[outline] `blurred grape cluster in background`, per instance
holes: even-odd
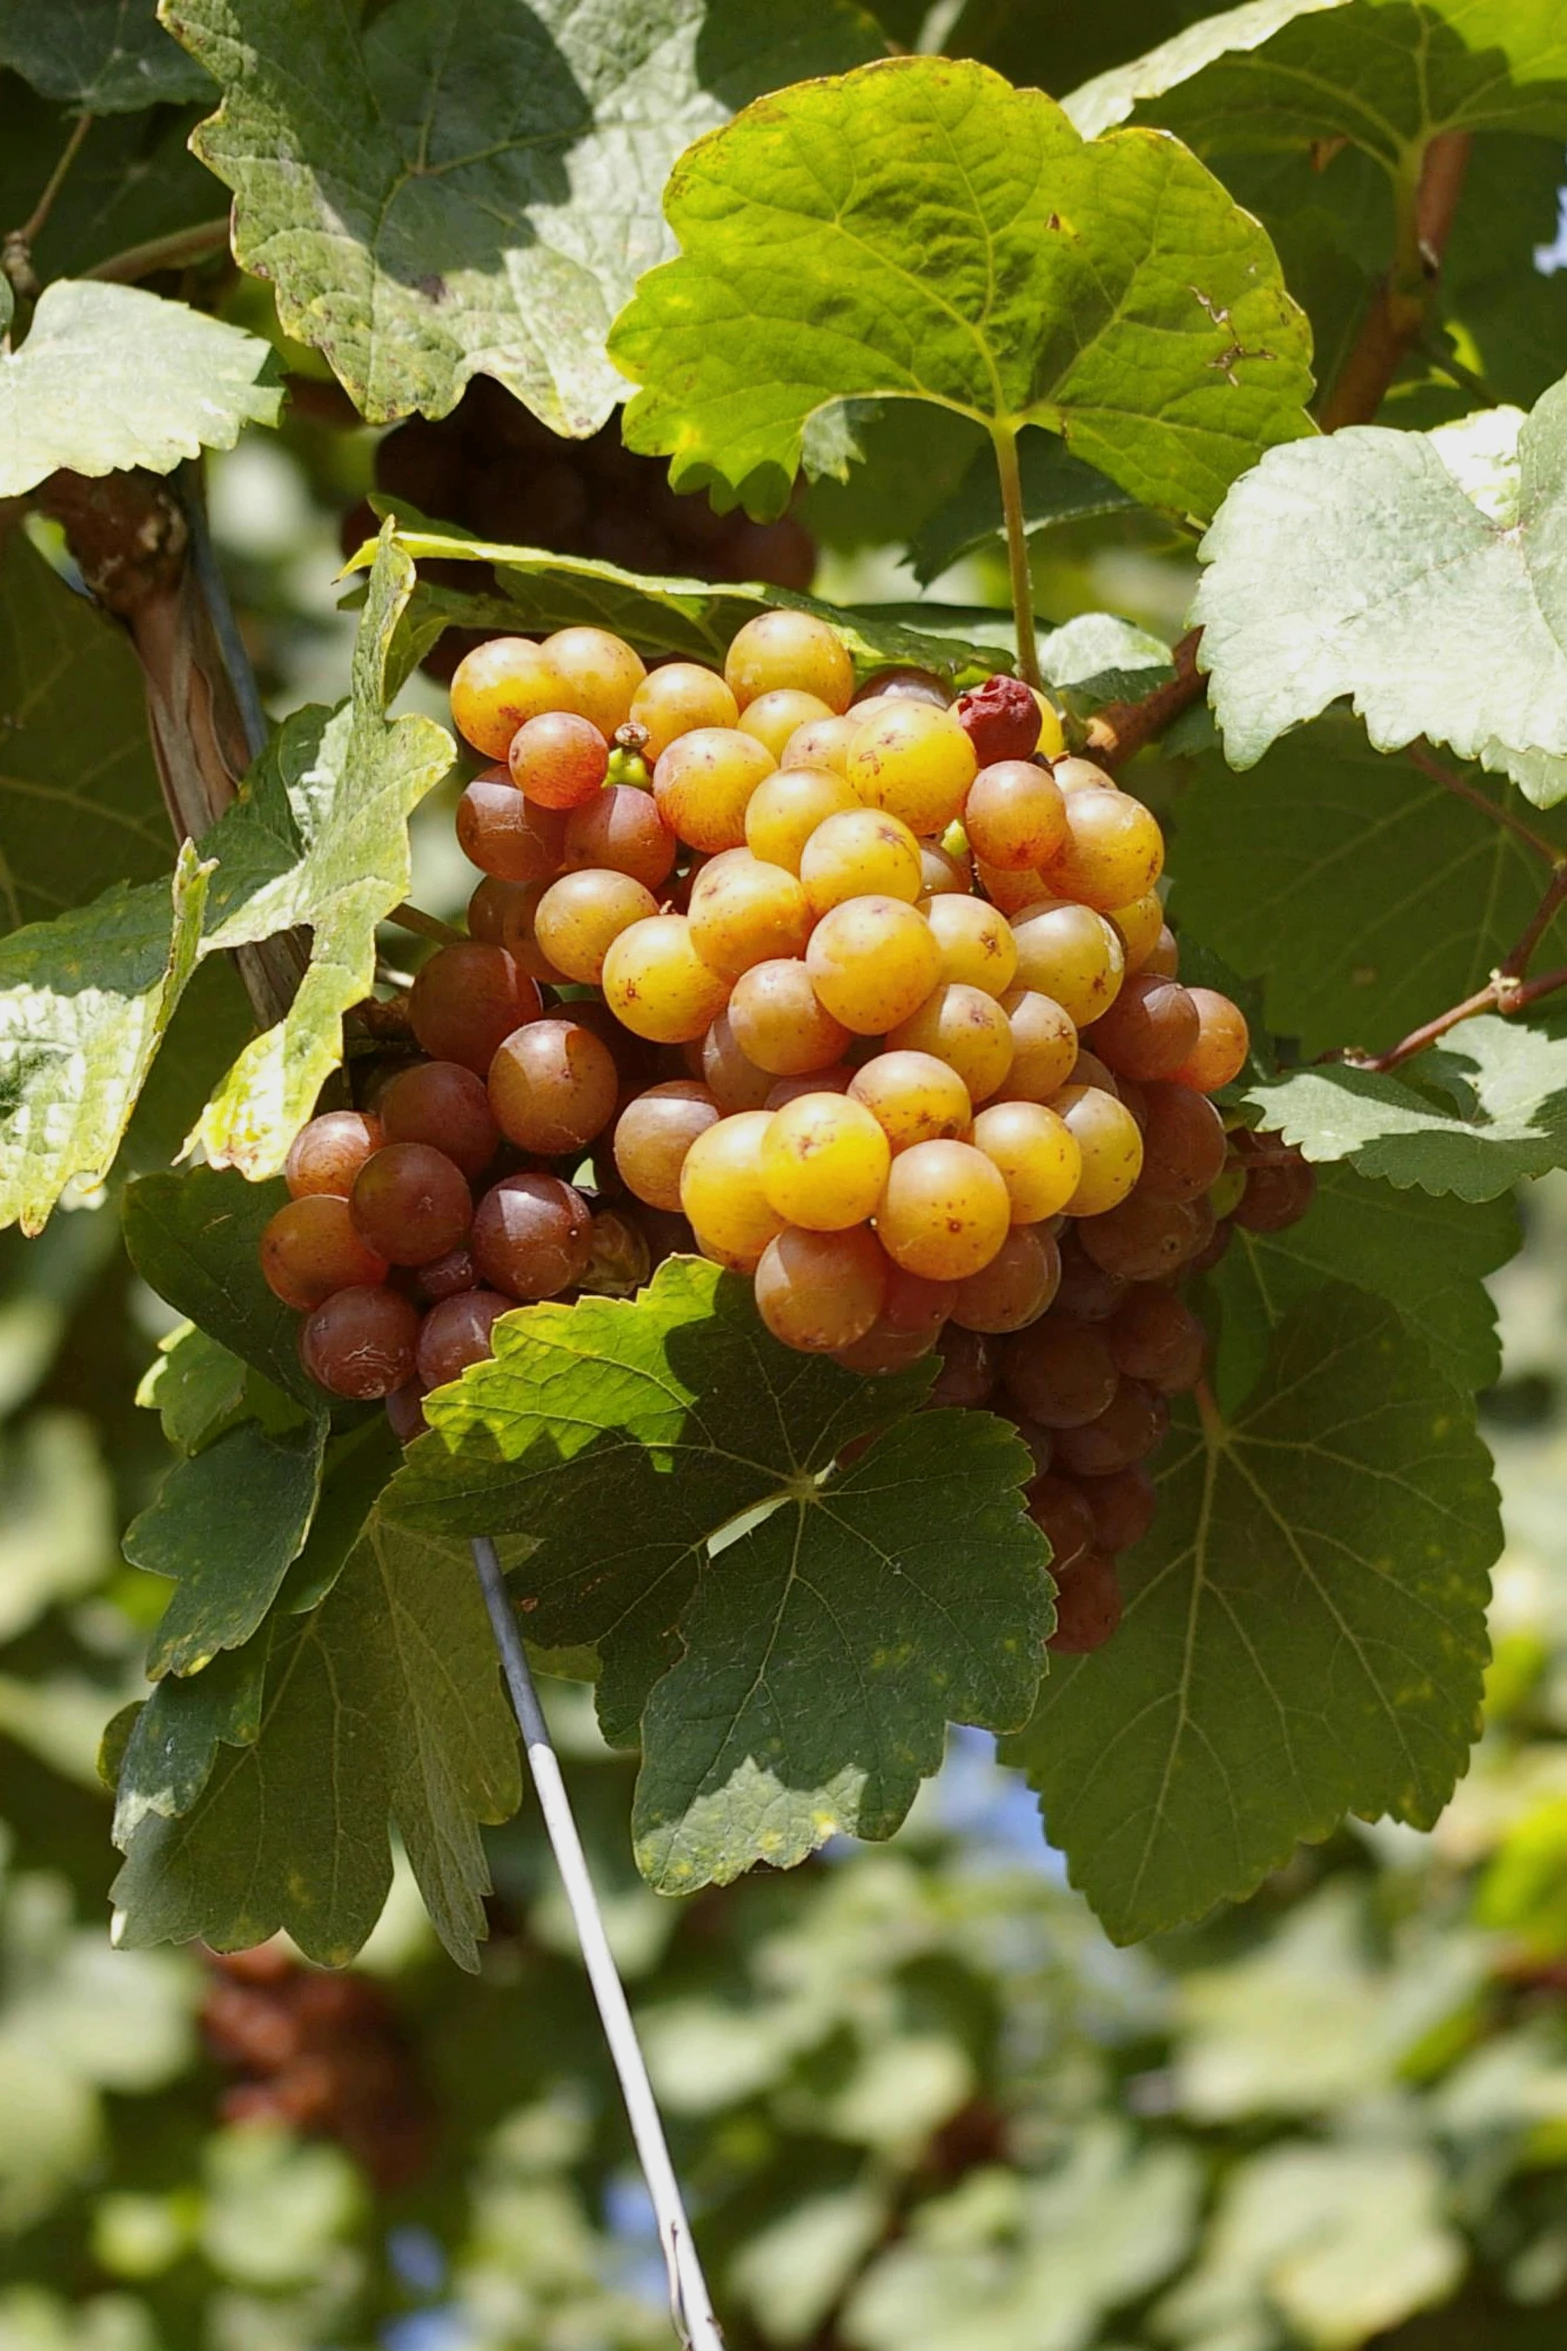
[[[831,1850],[796,1873],[670,1902],[635,1878],[626,1829],[632,1764],[601,1747],[581,1685],[551,1684],[550,1705],[735,2348],[891,2351],[1281,2351],[1388,2343],[1419,2351],[1545,2351],[1567,2335],[1567,1178],[1533,1188],[1525,1250],[1497,1282],[1508,1370],[1487,1408],[1509,1520],[1485,1743],[1435,1836],[1365,1827],[1301,1854],[1243,1909],[1133,1953],[1112,1950],[1039,1838],[1030,1797],[966,1734],[891,1846]],[[497,1892],[481,1976],[455,1973],[402,1878],[373,1944],[345,1977],[304,1968],[280,1947],[233,1962],[105,1947],[110,1854],[96,1752],[105,1724],[141,1687],[139,1654],[168,1588],[119,1562],[118,1538],[161,1474],[160,1309],[124,1263],[110,1197],[0,1250],[0,2351],[269,2351],[382,2344],[394,2351],[637,2351],[669,2341],[662,2267],[553,1868],[531,1813],[490,1839]],[[482,383],[447,423],[369,432],[297,350],[290,422],[211,464],[211,515],[267,702],[278,713],[337,690],[351,628],[334,574],[383,493],[483,534],[716,578],[763,577],[854,599],[1003,602],[999,546],[920,579],[896,553],[965,476],[973,434],[955,421],[939,464],[927,419],[901,459],[897,413],[866,421],[879,462],[812,487],[779,525],[717,519],[605,435],[562,445]],[[1036,604],[1054,624],[1108,608],[1167,644],[1190,592],[1190,561],[1146,519],[1100,514],[1036,543]],[[182,1033],[218,1060],[246,1017],[233,979],[207,965],[139,1113],[126,1172],[177,1149]],[[456,917],[473,880],[451,842],[452,783],[416,819],[416,899]],[[1141,769],[1160,808],[1174,800],[1179,761]],[[406,699],[438,711],[439,681],[415,677]]]

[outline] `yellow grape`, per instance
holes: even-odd
[[[614,940],[633,923],[658,915],[658,904],[648,889],[628,875],[608,869],[589,868],[563,876],[544,890],[533,912],[533,935],[547,962],[571,980],[597,985],[607,952]]]
[[[747,804],[745,814],[745,842],[755,856],[797,874],[804,845],[825,818],[862,806],[842,776],[828,767],[787,764],[761,780]]]
[[[796,877],[783,868],[755,858],[747,849],[736,849],[713,858],[694,876],[689,898],[690,937],[695,950],[712,969],[732,981],[752,965],[770,959],[801,955],[812,927],[805,892]]]
[[[1042,874],[1034,870],[1015,872],[992,866],[977,856],[974,861],[976,876],[988,898],[1001,913],[1012,916],[1038,903],[1050,894]]]
[[[997,1000],[979,989],[958,982],[939,984],[915,1013],[886,1034],[889,1048],[925,1052],[948,1065],[961,1077],[973,1102],[981,1102],[997,1091],[1007,1078],[1015,1050],[1009,1018]]]
[[[991,866],[1010,872],[1038,870],[1059,853],[1068,836],[1067,803],[1049,772],[1027,760],[1007,758],[980,769],[967,793],[963,816],[965,832],[975,856]]]
[[[941,954],[941,981],[975,987],[999,999],[1013,984],[1018,955],[1011,927],[999,909],[976,897],[945,892],[931,899],[924,912]]]
[[[1052,761],[1059,759],[1066,751],[1066,738],[1061,714],[1040,689],[1033,687],[1032,692],[1041,712],[1041,732],[1035,748],[1038,754]]]
[[[635,651],[618,636],[593,626],[571,626],[544,638],[541,648],[566,682],[567,697],[561,706],[591,721],[608,739],[628,719],[634,697],[647,676],[645,665]]]
[[[861,1342],[877,1323],[887,1285],[888,1261],[873,1233],[863,1225],[855,1229],[834,1231],[788,1228],[767,1244],[756,1269],[754,1292],[761,1318],[776,1339],[802,1352],[837,1352]]]
[[[1072,755],[1053,759],[1052,773],[1059,789],[1068,795],[1085,789],[1115,791],[1119,790],[1113,776],[1097,763],[1081,755]]]
[[[956,894],[970,894],[973,886],[972,869],[966,854],[960,855],[942,843],[927,839],[920,843],[922,878],[922,894],[931,897]]]
[[[723,1115],[775,1106],[769,1098],[775,1079],[748,1058],[737,1041],[727,1009],[717,1017],[699,1043],[685,1047],[688,1058],[694,1054],[696,1068]]]
[[[760,1163],[764,1190],[771,1206],[791,1224],[815,1231],[840,1231],[863,1222],[875,1212],[891,1164],[888,1140],[872,1113],[850,1094],[822,1092],[802,1095],[774,1114],[761,1148]]]
[[[781,767],[827,768],[841,775],[846,772],[848,753],[861,721],[853,711],[807,722],[788,739],[778,759]]]
[[[913,904],[921,894],[923,879],[920,845],[914,834],[897,818],[879,810],[861,807],[828,815],[809,838],[800,856],[799,873],[811,914],[815,919],[848,899],[879,894]]]
[[[881,894],[846,901],[830,910],[814,927],[805,959],[817,997],[832,1018],[859,1035],[884,1035],[912,1014],[937,984],[940,954],[927,921],[913,906]]]
[[[1107,917],[1121,938],[1125,960],[1125,970],[1128,977],[1142,970],[1157,947],[1164,927],[1163,907],[1156,891],[1151,890],[1129,902],[1110,910]]]
[[[484,641],[463,657],[453,675],[449,702],[454,724],[468,742],[492,760],[503,760],[517,731],[529,718],[563,707],[566,682],[539,645],[524,637],[498,637]]]
[[[894,1154],[924,1140],[965,1138],[974,1115],[966,1086],[953,1068],[926,1052],[895,1050],[874,1056],[855,1073],[847,1091],[870,1111],[880,1125]]]
[[[899,698],[862,726],[850,750],[846,772],[851,785],[865,805],[884,809],[902,819],[917,834],[939,834],[959,815],[976,772],[975,754],[966,732],[951,713],[924,703]]]
[[[736,728],[740,712],[734,696],[719,674],[697,663],[671,662],[651,671],[634,693],[629,714],[631,721],[645,729],[649,738],[644,756],[650,768],[676,738],[697,729]]]
[[[1070,1018],[1053,998],[1029,988],[1013,987],[1000,998],[1013,1034],[1014,1054],[1005,1087],[1008,1098],[1045,1102],[1070,1080],[1079,1054],[1078,1033]]]
[[[733,1270],[753,1272],[766,1246],[782,1228],[783,1221],[768,1203],[761,1179],[761,1143],[772,1122],[770,1113],[756,1111],[723,1118],[696,1137],[687,1148],[680,1174],[680,1205],[704,1254]]]
[[[778,1077],[791,1077],[826,1068],[838,1061],[850,1038],[847,1027],[834,1019],[818,999],[805,960],[780,958],[752,966],[735,984],[727,1008],[733,1034],[749,1061]]]
[[[691,847],[710,853],[745,845],[745,808],[756,788],[774,769],[773,757],[758,741],[736,728],[700,728],[677,739],[658,758],[653,777],[654,796],[665,824]]]
[[[1240,1074],[1250,1048],[1248,1024],[1239,1007],[1219,992],[1196,986],[1189,993],[1198,1018],[1198,1037],[1180,1068],[1173,1073],[1174,1080],[1205,1094],[1214,1092]]]
[[[936,1140],[915,1145],[893,1158],[877,1215],[877,1233],[886,1252],[906,1271],[934,1281],[962,1281],[991,1262],[1011,1227],[1010,1201],[1005,1182],[994,1164],[972,1145],[959,1141]]]
[[[807,613],[778,609],[761,614],[741,627],[729,649],[724,668],[725,677],[742,711],[765,692],[791,688],[817,696],[835,714],[848,709],[854,685],[852,660],[838,635],[828,624]]]
[[[1106,912],[1152,890],[1163,868],[1164,841],[1157,820],[1142,803],[1118,789],[1087,788],[1065,796],[1066,839],[1043,865],[1052,892]]]
[[[785,747],[794,734],[813,721],[832,719],[835,715],[817,695],[792,688],[780,688],[763,693],[747,705],[739,721],[740,728],[761,742],[775,760],[781,759]]]
[[[1118,1205],[1132,1190],[1141,1171],[1143,1155],[1142,1135],[1130,1110],[1110,1093],[1093,1085],[1070,1084],[1060,1090],[1049,1105],[1071,1130],[1080,1150],[1082,1166],[1078,1185],[1063,1212],[1074,1217],[1099,1215]]]
[[[960,1328],[992,1335],[1015,1332],[1039,1320],[1054,1300],[1061,1281],[1061,1256],[1054,1235],[1037,1225],[1016,1224],[988,1264],[959,1283],[950,1319]]]
[[[686,1156],[697,1138],[718,1122],[722,1110],[707,1087],[697,1082],[681,1080],[652,1086],[631,1100],[621,1112],[613,1130],[612,1147],[617,1170],[631,1192],[647,1204],[672,1212],[680,1208],[680,1177]]]
[[[653,916],[634,923],[614,940],[606,953],[601,980],[604,999],[622,1025],[637,1035],[657,1043],[678,1043],[700,1036],[725,1006],[730,984],[710,969],[694,951],[686,917],[676,914]]]
[[[1053,997],[1079,1028],[1087,1025],[1107,1011],[1117,998],[1124,978],[1125,960],[1120,938],[1102,914],[1084,904],[1046,899],[1011,919],[1018,954],[1017,983]]]
[[[1015,1224],[1031,1225],[1061,1213],[1078,1188],[1082,1172],[1082,1154],[1075,1136],[1058,1112],[1034,1101],[1010,1100],[983,1108],[974,1121],[972,1141],[997,1167],[1007,1185]]]

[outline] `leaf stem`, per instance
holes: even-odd
[[[1437,759],[1423,743],[1418,741],[1405,748],[1404,757],[1418,770],[1509,830],[1554,869],[1561,861],[1562,852],[1545,836],[1537,831],[1506,806],[1488,798],[1462,776]]]
[[[157,271],[187,266],[228,248],[229,220],[226,215],[134,245],[81,272],[84,278],[113,282],[134,282]]]
[[[1174,647],[1175,677],[1136,701],[1107,703],[1090,721],[1085,735],[1089,753],[1103,764],[1112,768],[1127,760],[1166,730],[1176,717],[1203,696],[1207,680],[1196,664],[1201,630],[1191,630]]]
[[[473,1538],[472,1550],[512,1704],[522,1734],[540,1808],[558,1866],[655,2213],[668,2273],[671,2307],[677,2330],[691,2351],[723,2351],[723,2345],[624,1988],[614,1961],[557,1756],[537,1697],[525,1649],[494,1544],[486,1537]]]
[[[1317,418],[1324,433],[1373,420],[1402,360],[1421,338],[1468,165],[1473,136],[1465,131],[1435,134],[1418,157],[1410,156],[1395,179],[1395,246],[1393,262],[1377,288],[1340,373],[1322,399]]]
[[[1560,966],[1530,981],[1524,977],[1533,956],[1553,920],[1567,902],[1567,855],[1553,855],[1553,871],[1533,914],[1515,944],[1483,987],[1414,1030],[1387,1051],[1373,1057],[1345,1051],[1336,1057],[1350,1066],[1375,1074],[1387,1074],[1431,1046],[1464,1021],[1488,1011],[1511,1017],[1567,985],[1567,966]]]
[[[390,910],[381,920],[409,932],[443,944],[462,944],[467,942],[467,934],[408,902],[402,902]]]
[[[31,245],[46,225],[55,201],[94,120],[90,113],[83,113],[78,118],[62,152],[31,213],[21,225],[6,234],[3,246],[3,265],[5,274],[19,293],[30,295],[37,292],[37,281],[31,266]]]
[[[1016,434],[1011,426],[998,421],[991,428],[999,477],[1006,534],[1011,594],[1016,630],[1019,672],[1025,682],[1036,688],[1042,685],[1034,623],[1029,559]]]

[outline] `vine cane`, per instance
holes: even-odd
[[[655,2214],[669,2278],[671,2309],[677,2332],[692,2351],[722,2351],[723,2344],[625,1993],[611,1950],[557,1757],[541,1709],[493,1541],[473,1538],[472,1550],[514,1711],[521,1730],[538,1800],[563,1883]]]

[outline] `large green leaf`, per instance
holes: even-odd
[[[125,1555],[135,1565],[176,1580],[176,1588],[155,1634],[147,1665],[150,1676],[197,1674],[220,1651],[239,1648],[250,1639],[271,1606],[286,1573],[304,1546],[319,1496],[328,1422],[324,1411],[312,1422],[274,1435],[248,1419],[195,1456],[172,1465],[153,1503],[133,1522],[125,1537]]]
[[[33,0],[0,0],[0,64],[13,68],[44,95],[97,115],[132,112],[155,104],[198,100],[212,96],[210,77],[158,26],[154,0],[51,0],[44,10]]]
[[[521,1797],[515,1730],[502,1696],[493,1639],[468,1549],[373,1522],[320,1607],[277,1630],[268,1661],[259,1732],[249,1745],[220,1745],[193,1807],[176,1818],[148,1808],[133,1836],[116,1888],[121,1942],[134,1945],[199,1937],[219,1949],[243,1949],[285,1927],[309,1957],[334,1965],[351,1958],[377,1921],[392,1878],[388,1820],[395,1820],[441,1938],[462,1966],[475,1966],[489,1879],[476,1824],[508,1818]]]
[[[182,1173],[157,1173],[128,1185],[122,1211],[126,1251],[140,1277],[170,1306],[289,1395],[314,1407],[321,1398],[300,1365],[297,1346],[298,1317],[266,1285],[259,1268],[259,1242],[262,1229],[288,1195],[281,1183],[251,1184],[232,1172],[199,1166]]]
[[[559,432],[586,434],[602,423],[624,390],[604,354],[605,329],[642,270],[669,250],[657,203],[669,167],[690,141],[778,82],[853,65],[883,47],[870,22],[842,0],[658,0],[608,19],[564,0],[470,0],[457,27],[444,0],[393,0],[362,28],[351,0],[163,0],[161,17],[223,86],[224,106],[199,132],[196,151],[235,193],[235,251],[243,265],[274,283],[285,330],[322,350],[368,419],[448,412],[474,373],[492,374]]]
[[[247,1046],[207,1107],[200,1134],[214,1164],[239,1166],[252,1179],[274,1174],[342,1052],[342,1014],[373,990],[376,926],[408,893],[411,877],[407,817],[452,764],[453,742],[431,719],[415,716],[387,719],[389,649],[415,579],[412,563],[395,544],[384,542],[378,553],[355,646],[352,697],[334,713],[311,707],[294,714],[274,736],[236,803],[203,840],[203,854],[215,860],[203,946],[206,952],[261,941],[301,924],[311,929],[310,963],[286,1018]]]
[[[797,1860],[840,1826],[886,1836],[939,1756],[940,1726],[955,1711],[998,1725],[1026,1710],[1048,1616],[1043,1547],[1021,1515],[1015,1487],[1027,1464],[987,1422],[915,1421],[844,1477],[821,1481],[849,1440],[904,1417],[929,1385],[927,1369],[872,1384],[777,1345],[761,1327],[746,1285],[697,1259],[669,1259],[640,1299],[527,1309],[497,1325],[498,1354],[428,1404],[433,1426],[385,1497],[389,1517],[443,1533],[521,1533],[534,1545],[511,1578],[530,1637],[545,1646],[597,1645],[605,1662],[597,1699],[609,1735],[633,1743],[649,1692],[639,1813],[644,1866],[669,1886],[731,1876],[753,1859]],[[762,1628],[776,1619],[791,1627],[768,1665],[793,1714],[781,1731],[767,1679],[748,1697]],[[886,1490],[902,1475],[920,1510],[890,1503]],[[805,1647],[785,1659],[797,1624]]]
[[[0,904],[7,929],[83,904],[116,882],[143,882],[168,873],[173,842],[149,745],[142,674],[125,634],[54,574],[20,529],[0,540],[0,750]]]
[[[113,1840],[124,1851],[147,1817],[180,1818],[192,1809],[208,1781],[220,1746],[251,1747],[260,1734],[266,1662],[273,1634],[266,1625],[242,1648],[221,1652],[196,1676],[167,1678],[137,1707],[115,1769],[116,1803]]]
[[[1213,706],[1231,764],[1250,768],[1282,732],[1347,694],[1378,749],[1399,749],[1423,735],[1512,778],[1543,807],[1567,794],[1567,593],[1562,555],[1567,473],[1567,383],[1547,392],[1529,417],[1496,409],[1426,435],[1365,426],[1294,447],[1271,450],[1230,496],[1200,551],[1208,567],[1194,603]]]
[[[0,1225],[20,1221],[24,1232],[38,1232],[66,1188],[93,1188],[107,1176],[149,1067],[197,958],[209,872],[186,843],[170,884],[116,885],[91,905],[14,932],[0,944]]]
[[[1350,719],[1336,716],[1281,740],[1254,771],[1238,778],[1216,752],[1201,757],[1180,799],[1172,852],[1174,917],[1243,974],[1265,979],[1268,1026],[1310,1056],[1346,1045],[1382,1051],[1438,1011],[1483,986],[1535,912],[1550,870],[1518,835],[1412,765],[1376,754]],[[1541,947],[1542,965],[1567,958],[1567,919],[1558,916]],[[1517,802],[1512,788],[1476,773],[1466,780],[1499,806]],[[1548,818],[1542,829],[1567,851],[1567,827]]]
[[[1441,1376],[1386,1302],[1337,1284],[1317,1291],[1286,1316],[1275,1335],[1266,1375],[1228,1423],[1182,1411],[1159,1475],[1161,1511],[1153,1533],[1123,1560],[1126,1620],[1103,1651],[1052,1670],[1031,1725],[1007,1750],[1040,1790],[1048,1833],[1066,1852],[1072,1875],[1116,1940],[1134,1940],[1249,1892],[1303,1840],[1321,1840],[1346,1812],[1431,1824],[1467,1763],[1486,1657],[1487,1570],[1502,1543],[1495,1496],[1470,1406]]]
[[[269,344],[236,327],[133,286],[59,279],[43,289],[25,342],[14,352],[0,353],[0,497],[25,493],[60,467],[91,477],[135,467],[163,473],[207,447],[231,449],[245,424],[276,424],[283,400],[280,369]]]
[[[1175,141],[1132,131],[1086,145],[1053,102],[970,63],[906,57],[767,99],[696,146],[673,172],[665,204],[683,255],[647,276],[610,337],[614,359],[640,385],[624,427],[632,447],[670,456],[675,487],[718,481],[758,513],[777,512],[788,497],[809,419],[838,399],[894,395],[935,400],[1002,434],[1031,422],[1061,434],[1072,452],[1144,502],[1182,514],[1211,515],[1231,481],[1268,446],[1308,432],[1309,336],[1262,230]]]
[[[1318,1162],[1349,1161],[1361,1174],[1473,1202],[1493,1199],[1517,1182],[1567,1164],[1567,1039],[1558,1025],[1538,1027],[1487,1015],[1466,1021],[1397,1075],[1374,1073],[1345,1065],[1305,1066],[1249,1088],[1245,1098],[1272,1127]]]
[[[1265,1365],[1271,1331],[1302,1298],[1328,1281],[1344,1281],[1388,1299],[1428,1348],[1437,1367],[1459,1393],[1475,1393],[1495,1383],[1502,1363],[1494,1309],[1484,1279],[1511,1256],[1519,1243],[1516,1210],[1507,1194],[1482,1206],[1393,1189],[1342,1166],[1323,1170],[1311,1210],[1302,1222],[1278,1233],[1254,1233],[1238,1228],[1223,1259],[1210,1278],[1210,1291],[1220,1302],[1220,1338],[1213,1380],[1221,1409],[1231,1411],[1245,1398]]]
[[[1338,137],[1364,147],[1394,173],[1405,172],[1429,139],[1439,131],[1501,129],[1567,135],[1567,26],[1554,0],[1247,0],[1247,4],[1192,26],[1145,57],[1096,78],[1065,101],[1074,121],[1089,136],[1131,116],[1170,127],[1200,152],[1309,145]]]
[[[790,1868],[838,1831],[885,1839],[900,1825],[922,1779],[939,1768],[949,1718],[1004,1731],[1024,1720],[1038,1682],[1048,1612],[1041,1540],[1019,1508],[1018,1481],[1029,1474],[1011,1430],[993,1415],[946,1412],[904,1419],[842,1475],[798,1493],[717,1555],[680,1623],[685,1655],[653,1691],[643,1722],[644,1761],[632,1821],[642,1870],[665,1893],[731,1880],[758,1860]]]

